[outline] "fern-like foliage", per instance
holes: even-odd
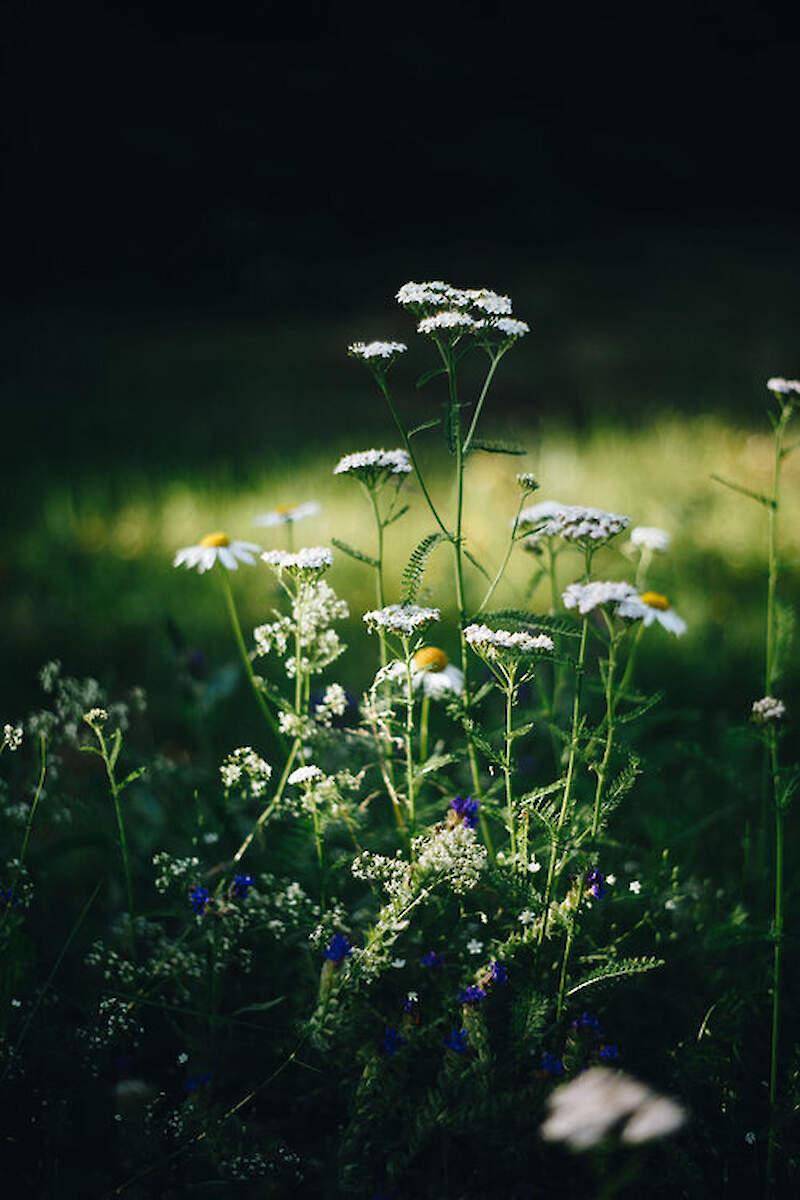
[[[425,536],[413,550],[405,567],[402,574],[402,584],[403,588],[402,603],[407,604],[415,603],[422,582],[429,557],[435,548],[447,538],[440,530]]]
[[[544,632],[570,637],[579,638],[581,633],[575,626],[574,622],[568,618],[546,614],[538,614],[518,609],[508,608],[482,614],[482,618],[489,623],[496,621],[528,628],[533,627]]]
[[[566,991],[567,998],[581,993],[591,987],[617,980],[634,977],[664,966],[664,960],[648,956],[646,957],[633,957],[610,962],[596,969]]]
[[[378,567],[378,562],[375,558],[339,539],[332,536],[331,541],[336,548],[348,556],[354,559],[365,563],[374,567]]]

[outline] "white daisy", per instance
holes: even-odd
[[[667,598],[656,592],[646,591],[640,595],[634,594],[627,597],[618,605],[617,612],[619,616],[634,620],[642,620],[646,627],[657,621],[663,628],[677,636],[682,636],[687,630],[687,623],[673,611]]]
[[[429,646],[418,650],[412,659],[413,685],[416,690],[421,686],[426,697],[439,698],[449,692],[459,694],[463,691],[464,679],[462,671],[450,663],[444,651],[435,647]]]
[[[285,505],[279,506],[275,509],[257,516],[254,520],[254,524],[261,527],[272,527],[296,523],[304,518],[318,515],[321,510],[319,504],[313,500],[297,505]]]
[[[669,533],[657,527],[635,527],[631,533],[631,544],[636,547],[640,547],[654,552],[665,553],[670,545],[671,538]]]
[[[204,536],[198,544],[178,549],[173,562],[173,566],[185,565],[189,568],[197,568],[199,574],[207,571],[218,561],[229,570],[237,570],[239,561],[251,565],[255,564],[254,554],[260,551],[261,547],[253,543],[241,541],[233,541],[223,532],[215,532]]]

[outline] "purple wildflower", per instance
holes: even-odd
[[[238,874],[234,877],[233,888],[233,893],[238,898],[246,898],[250,887],[254,886],[255,880],[250,874]]]
[[[573,1021],[572,1026],[576,1032],[585,1032],[595,1034],[601,1034],[601,1025],[599,1019],[595,1014],[585,1011],[580,1017]]]
[[[452,800],[450,806],[457,819],[460,819],[465,827],[472,828],[476,828],[476,820],[479,808],[479,801],[469,797],[466,798],[458,796]]]
[[[386,1026],[383,1041],[383,1050],[389,1057],[393,1057],[398,1048],[404,1044],[405,1040],[401,1035],[398,1029],[394,1027]]]
[[[602,1045],[598,1052],[598,1056],[601,1060],[610,1062],[617,1061],[619,1057],[619,1047],[615,1044],[610,1044],[606,1045]]]
[[[425,954],[421,960],[421,965],[437,968],[442,968],[444,961],[443,956],[432,950]]]
[[[506,966],[497,961],[493,961],[489,963],[490,981],[499,985],[506,985],[508,981],[508,970]]]
[[[560,1076],[564,1074],[564,1066],[562,1061],[549,1052],[544,1052],[541,1057],[541,1069],[545,1072],[554,1076]]]
[[[190,894],[189,898],[194,912],[199,915],[203,914],[206,908],[211,902],[210,890],[199,884]]]
[[[463,1054],[467,1052],[468,1045],[467,1030],[463,1029],[453,1029],[444,1043],[445,1047],[453,1051],[458,1054]]]
[[[352,953],[352,947],[347,936],[341,933],[335,933],[324,953],[324,958],[338,965],[346,958],[350,957]]]
[[[589,892],[594,898],[599,900],[603,898],[606,892],[605,877],[598,869],[591,869],[586,876],[586,884]]]
[[[458,996],[458,1002],[462,1004],[477,1004],[486,997],[486,992],[483,988],[476,984],[460,989]]]

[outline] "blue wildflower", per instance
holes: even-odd
[[[393,1057],[398,1048],[404,1044],[405,1040],[401,1035],[398,1029],[394,1027],[386,1026],[383,1041],[383,1050],[389,1057]]]
[[[347,936],[341,933],[337,933],[333,935],[330,943],[324,952],[324,958],[338,965],[346,958],[350,957],[352,953],[352,947]]]
[[[468,1041],[466,1029],[453,1029],[444,1043],[445,1047],[459,1054],[465,1054],[468,1048]]]
[[[461,820],[464,825],[469,828],[475,828],[477,815],[480,807],[479,801],[469,797],[466,798],[458,796],[452,800],[450,806],[456,818]]]
[[[471,985],[466,988],[459,989],[458,998],[458,1002],[462,1004],[476,1004],[486,998],[486,991],[478,985]]]
[[[187,1076],[184,1085],[186,1091],[191,1093],[209,1084],[213,1076],[211,1072],[206,1072],[198,1074]]]
[[[211,902],[210,890],[199,884],[190,894],[190,899],[192,906],[194,912],[199,915],[203,914],[206,908]]]
[[[598,1052],[598,1057],[604,1061],[617,1061],[619,1057],[619,1047],[615,1044],[609,1044],[601,1046]]]
[[[255,879],[249,874],[238,874],[234,877],[233,886],[233,892],[235,897],[240,898],[245,898],[249,890],[255,883]]]
[[[444,961],[443,956],[432,950],[425,954],[421,960],[421,965],[428,966],[435,968],[442,968]]]
[[[489,963],[490,981],[499,985],[506,985],[508,981],[508,970],[506,966],[497,961],[493,961]]]
[[[564,1066],[562,1061],[549,1052],[544,1052],[541,1057],[541,1070],[554,1076],[560,1076],[564,1074]]]
[[[586,883],[589,893],[596,899],[602,899],[606,892],[605,877],[598,869],[591,869],[586,876]]]
[[[584,1011],[580,1017],[573,1021],[572,1026],[576,1032],[586,1032],[594,1034],[601,1034],[601,1026],[599,1018],[592,1012]]]

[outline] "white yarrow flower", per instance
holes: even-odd
[[[423,629],[440,618],[440,609],[430,608],[409,604],[405,605],[393,604],[378,610],[371,610],[364,614],[363,620],[371,630],[381,628],[390,633],[401,636],[408,636]]]
[[[631,585],[625,582],[607,581],[593,581],[585,584],[577,583],[570,584],[561,596],[564,604],[567,609],[577,608],[579,613],[584,616],[598,607],[612,603],[619,603],[627,598],[636,594],[636,589]]]
[[[369,343],[355,342],[348,346],[348,354],[368,362],[372,360],[391,360],[407,350],[407,345],[398,342],[377,340]]]
[[[314,765],[306,765],[295,769],[288,777],[287,783],[292,786],[303,784],[311,784],[321,781],[324,777],[323,773],[320,768]]]
[[[614,513],[594,507],[567,505],[554,514],[541,531],[545,536],[560,536],[570,541],[590,543],[605,542],[623,530],[631,523],[628,516]]]
[[[771,392],[785,395],[792,394],[800,394],[800,380],[788,380],[782,377],[771,377],[767,382],[766,386]]]
[[[290,505],[279,506],[274,510],[264,513],[254,518],[254,525],[262,527],[272,527],[295,523],[303,519],[318,515],[321,510],[319,503],[311,500],[294,506]]]
[[[475,320],[466,313],[456,310],[448,310],[423,318],[417,326],[417,332],[421,334],[435,333],[439,330],[467,330],[476,328],[477,324]]]
[[[593,1147],[616,1132],[623,1143],[637,1144],[676,1132],[685,1123],[686,1113],[680,1105],[621,1072],[593,1066],[569,1082],[556,1088],[548,1099],[550,1113],[539,1131],[546,1141],[564,1141],[571,1149],[580,1151]]]
[[[254,555],[260,551],[261,547],[255,543],[232,540],[223,532],[215,532],[204,536],[197,545],[182,548],[178,550],[173,561],[173,567],[184,565],[188,568],[196,568],[201,574],[210,569],[218,562],[228,570],[237,570],[239,561],[249,565],[255,565]]]
[[[265,551],[261,556],[262,560],[280,572],[286,570],[293,574],[304,573],[321,573],[333,564],[333,554],[329,548],[316,546],[303,548],[296,552],[276,550]]]
[[[669,533],[657,527],[642,527],[636,526],[631,533],[631,545],[655,552],[663,553],[667,551],[671,541]]]
[[[497,657],[498,653],[507,652],[514,654],[529,654],[541,651],[551,651],[555,648],[552,638],[544,634],[532,635],[524,631],[512,631],[501,629],[492,629],[484,624],[471,624],[464,629],[464,636],[467,642],[476,652],[488,657]]]
[[[2,746],[7,748],[12,752],[17,750],[22,743],[23,737],[23,727],[17,726],[7,723],[4,724]]]
[[[770,696],[766,696],[752,703],[752,717],[757,723],[762,724],[779,721],[785,715],[786,709],[785,704],[779,699]]]
[[[386,450],[382,449],[371,449],[342,456],[333,471],[334,475],[351,474],[369,484],[374,484],[384,476],[409,474],[412,470],[412,465],[407,451],[403,449]]]

